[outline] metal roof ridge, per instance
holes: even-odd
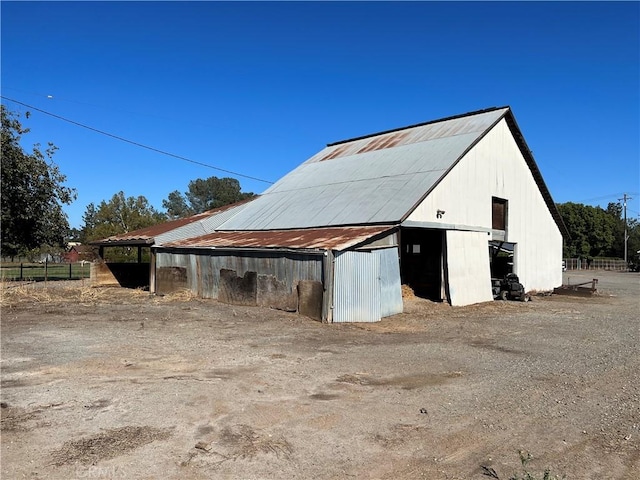
[[[443,122],[466,117],[478,115],[504,109],[510,110],[510,106],[506,105],[501,107],[491,107],[479,110],[428,121],[402,127],[395,128],[365,135],[339,141],[328,143],[325,147],[329,147],[352,142],[381,135],[409,129]]]

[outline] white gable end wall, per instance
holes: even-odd
[[[515,250],[515,271],[527,290],[546,291],[561,285],[562,237],[530,170],[506,122],[503,118],[494,128],[469,151],[411,214],[406,220],[412,221],[462,225],[490,229],[492,225],[492,196],[508,200],[507,241],[518,245]],[[441,219],[436,217],[438,209],[445,212]],[[491,239],[487,234],[487,242]]]

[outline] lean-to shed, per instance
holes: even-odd
[[[540,172],[509,107],[493,108],[329,144],[217,227],[215,232],[199,237],[170,242],[152,248],[156,261],[156,289],[160,294],[175,288],[188,288],[203,296],[231,302],[265,305],[300,310],[310,307],[324,321],[372,321],[402,311],[401,284],[409,285],[417,295],[456,306],[493,300],[492,279],[514,271],[528,291],[548,291],[560,285],[563,235],[567,232]]]
[[[166,222],[129,232],[108,237],[91,243],[91,245],[99,247],[99,260],[93,263],[91,276],[95,285],[116,285],[135,288],[148,287],[151,292],[155,293],[155,258],[153,254],[149,255],[150,261],[143,261],[143,250],[150,251],[150,247],[177,240],[204,235],[213,232],[223,223],[245,207],[250,199],[214,209],[195,215]],[[110,262],[104,251],[111,247],[123,247],[137,250],[137,263],[128,263]]]

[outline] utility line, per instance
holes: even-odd
[[[235,176],[253,180],[269,184],[273,184],[274,182],[236,172],[197,161],[175,154],[133,141],[98,129],[69,119],[38,108],[16,100],[0,95],[0,98],[10,101],[50,116],[89,130],[148,150],[168,156],[194,164],[202,166],[230,174]]]

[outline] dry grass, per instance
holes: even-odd
[[[402,298],[409,299],[417,298],[415,295],[414,291],[409,285],[403,284],[402,286],[401,284],[402,294]]]
[[[164,295],[155,297],[157,302],[186,302],[195,300],[199,300],[199,297],[193,292],[189,290],[184,289]]]
[[[282,456],[287,457],[292,453],[293,449],[291,445],[286,439],[279,437],[273,437],[257,433],[253,428],[247,425],[235,425],[237,426],[224,428],[221,434],[221,442],[230,446],[233,450],[232,457],[247,458],[251,458],[261,453],[271,453],[278,457]]]
[[[132,301],[149,297],[149,293],[138,289],[110,288],[96,288],[85,286],[70,286],[51,282],[47,285],[40,283],[29,283],[21,284],[2,282],[0,286],[0,307],[14,307],[23,305],[42,304],[67,304],[71,303],[87,305],[117,301]]]
[[[170,435],[170,430],[145,426],[141,427],[126,426],[116,429],[112,429],[87,438],[65,442],[61,448],[52,453],[52,464],[58,466],[69,464],[94,464],[101,460],[113,458],[157,440],[167,439]]]
[[[61,304],[77,304],[85,306],[108,303],[137,303],[150,300],[159,303],[187,302],[200,300],[195,293],[187,290],[181,290],[162,296],[155,296],[142,289],[137,289],[114,287],[94,287],[82,285],[78,282],[21,283],[11,282],[0,282],[0,307],[7,308],[27,306],[38,304],[56,305]]]

